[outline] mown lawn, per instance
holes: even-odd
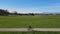
[[[30,23],[33,28],[60,28],[60,15],[53,15],[51,16],[0,16],[0,28],[25,28],[29,26]]]

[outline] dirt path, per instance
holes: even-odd
[[[28,31],[28,28],[0,28],[0,31],[18,31],[16,32],[21,31]],[[60,31],[60,28],[33,28],[34,31]]]

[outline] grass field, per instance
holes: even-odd
[[[60,32],[0,32],[0,34],[60,34]]]
[[[60,15],[54,15],[52,16],[0,16],[0,29],[1,27],[4,28],[25,28],[29,26],[29,24],[31,24],[33,28],[42,28],[40,27],[45,28],[60,28]]]

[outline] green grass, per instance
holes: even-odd
[[[43,27],[41,28],[60,28],[60,15],[55,15],[53,16],[0,16],[0,28],[25,28],[29,26],[30,23],[32,26],[32,27],[37,28],[35,27],[39,28]]]
[[[60,34],[60,32],[0,32],[0,34]]]

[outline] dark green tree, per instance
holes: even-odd
[[[8,10],[6,10],[0,9],[0,14],[1,16],[5,16],[9,15],[9,14]]]

